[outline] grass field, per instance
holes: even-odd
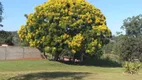
[[[87,66],[71,65],[67,65],[62,63],[50,61],[42,60],[30,60],[24,61],[20,60],[22,61],[0,61],[0,80],[142,80],[142,69],[139,74],[132,75],[124,73],[123,72],[123,68],[118,68],[120,67],[115,68],[101,67]]]

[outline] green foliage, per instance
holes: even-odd
[[[103,54],[101,57],[101,59],[106,59],[107,61],[107,59],[111,61],[118,62],[116,63],[121,63],[120,60],[120,59],[119,55],[115,54]]]
[[[128,17],[128,18],[124,20],[123,25],[124,26],[120,27],[126,31],[126,35],[136,37],[140,36],[142,33],[142,15],[137,15],[139,16]]]
[[[142,39],[141,41],[142,38],[136,38],[125,36],[127,37],[124,37],[122,44],[119,45],[121,45],[120,50],[121,54],[120,52],[120,56],[123,60],[128,61],[133,61],[135,59],[140,59],[138,60],[142,61],[141,59],[142,55],[141,56],[142,52],[142,48],[141,43],[142,45]]]
[[[108,57],[106,56],[113,58],[113,60],[121,63],[122,61],[122,56],[119,56],[124,53],[121,53],[121,46],[124,39],[125,35],[120,35],[118,36],[112,36],[112,37],[109,43],[104,46],[103,46],[102,50],[104,55],[102,56],[104,57]]]
[[[124,62],[123,68],[124,66],[125,70],[126,73],[134,74],[139,73],[137,72],[141,69],[141,65],[142,66],[140,62]]]
[[[141,37],[142,33],[142,15],[137,15],[139,16],[128,17],[128,18],[124,20],[123,25],[124,26],[120,27],[126,31],[126,37],[124,37],[123,41],[121,45],[122,45],[121,48],[121,54],[120,56],[124,59],[128,61],[130,60],[130,61],[134,59],[140,59],[138,60],[142,61],[142,45],[141,47],[142,43],[142,35]]]
[[[123,35],[122,32],[117,32],[117,36],[114,36],[112,40],[111,39],[110,43],[103,47],[103,51],[106,53],[112,53],[120,56],[121,60],[126,61],[133,61],[135,59],[140,59],[138,60],[142,61],[142,35],[141,37],[142,31],[142,15],[138,15],[138,16],[129,17],[126,19],[125,19],[121,28],[125,30],[126,34],[127,35]]]
[[[59,57],[61,58],[59,59],[63,59],[65,57],[70,58],[68,59],[73,59],[74,55],[75,54],[71,54],[73,53],[68,49],[66,49],[62,50],[62,51]]]
[[[102,46],[108,42],[108,38],[111,36],[111,32],[106,25],[106,19],[104,15],[102,14],[100,10],[95,7],[84,0],[49,0],[43,4],[36,7],[35,8],[35,12],[28,15],[25,15],[27,19],[26,25],[21,26],[21,28],[18,32],[19,36],[22,41],[24,41],[28,42],[30,46],[36,47],[42,51],[46,51],[48,53],[54,54],[59,56],[60,53],[66,48],[67,48],[74,54],[78,52],[81,53],[87,53],[91,55],[96,55],[98,52],[102,47]]]
[[[121,35],[113,37],[113,39],[109,42],[111,43],[109,43],[103,47],[103,50],[102,48],[103,53],[108,54],[110,54],[119,55],[120,61],[133,61],[135,59],[140,59],[138,60],[142,61],[142,44],[141,46],[142,42],[142,38],[141,37],[135,38],[128,36],[124,35]]]
[[[9,32],[4,31],[0,31],[0,44],[7,43],[5,44],[13,45],[12,38],[12,34]]]
[[[28,46],[28,43],[23,41],[21,42],[17,33],[17,31],[9,31],[11,32],[7,31],[0,31],[0,44],[6,43],[7,44],[17,46]]]
[[[1,1],[0,3],[0,22],[2,22],[2,21],[3,17],[2,19],[3,7]],[[1,23],[0,26],[2,26]]]
[[[21,46],[22,42],[21,42],[17,33],[17,31],[11,31],[10,33],[12,36],[12,42],[14,45],[15,46]]]

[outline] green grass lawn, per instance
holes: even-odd
[[[26,61],[0,61],[0,80],[142,80],[142,69],[139,74],[132,75],[124,73],[123,72],[123,68],[118,68],[120,67],[115,68],[101,67],[90,66],[86,66],[68,65],[57,62],[42,60],[32,60],[28,61],[28,60]]]

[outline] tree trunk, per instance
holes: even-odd
[[[59,60],[59,53],[56,53],[54,57],[54,60],[57,61]]]
[[[71,62],[72,61],[70,56],[69,61]]]
[[[84,59],[83,56],[84,58],[84,53],[81,53],[81,61],[82,63]]]
[[[47,55],[45,54],[45,50],[43,55],[45,58],[46,59],[47,59]]]
[[[81,54],[81,62],[83,62],[85,53],[85,45],[82,45]],[[86,43],[84,42],[83,42],[84,44]]]
[[[75,62],[75,55],[73,55],[73,62]]]

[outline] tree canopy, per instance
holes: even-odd
[[[113,42],[110,43],[105,46],[103,50],[107,52],[108,53],[114,53],[118,55],[119,55],[120,59],[124,61],[132,61],[136,59],[140,60],[141,62],[142,60],[142,36],[141,37],[142,33],[142,15],[136,15],[138,16],[129,17],[125,19],[121,28],[125,30],[126,34],[127,35],[120,33],[122,32],[117,32],[117,34],[119,35],[115,36],[114,35]]]
[[[142,43],[142,35],[141,37],[142,33],[142,16],[141,14],[136,16],[130,17],[128,17],[128,18],[124,20],[123,25],[124,26],[120,27],[126,31],[126,36],[125,36],[121,45],[121,50],[120,48],[121,53],[120,55],[123,59],[128,61],[129,60],[140,59],[138,60],[142,61],[141,56],[142,58],[142,45],[141,47]]]
[[[3,7],[1,1],[0,3],[0,22],[2,22],[2,21],[3,17],[2,19]],[[0,23],[0,27],[3,27],[2,23],[1,25]]]
[[[43,4],[39,5],[40,6],[35,7],[35,12],[28,15],[25,17],[27,18],[26,25],[22,25],[20,30],[18,32],[20,39],[28,42],[30,46],[36,47],[42,51],[45,51],[46,49],[46,52],[51,53],[55,55],[59,55],[62,51],[63,49],[68,48],[71,52],[75,54],[77,53],[84,54],[82,53],[87,53],[91,55],[96,55],[98,50],[101,49],[102,46],[108,42],[108,38],[111,36],[111,32],[108,28],[106,24],[106,19],[104,15],[102,14],[100,10],[84,0],[49,0]]]
[[[126,31],[126,35],[131,36],[135,37],[134,36],[136,37],[141,35],[142,33],[142,15],[136,15],[138,16],[129,17],[123,21],[123,25],[124,26],[120,27]]]
[[[13,45],[12,38],[13,37],[11,33],[12,32],[0,31],[0,45],[6,43],[4,44]]]

